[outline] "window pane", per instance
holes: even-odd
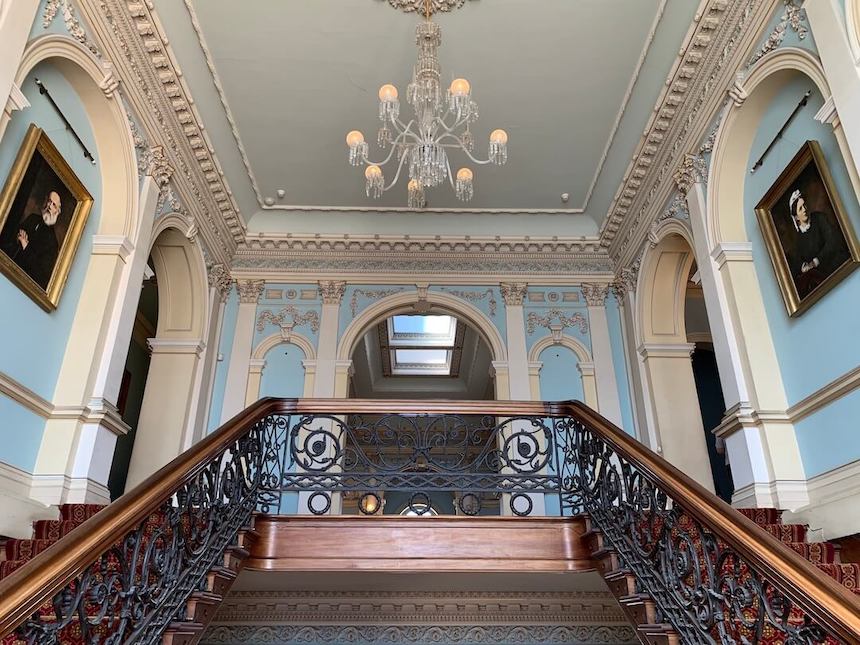
[[[428,315],[424,316],[418,315],[398,315],[393,317],[393,329],[395,334],[446,334],[450,331],[452,324],[452,316]]]
[[[413,365],[425,365],[429,367],[433,367],[446,366],[448,359],[448,350],[442,349],[397,349],[395,352],[395,360],[398,365],[408,364]]]

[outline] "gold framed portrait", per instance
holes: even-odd
[[[31,123],[27,131],[0,197],[0,270],[42,308],[49,312],[56,309],[93,203],[93,198],[42,129]]]
[[[800,315],[835,286],[860,264],[860,246],[845,212],[820,147],[817,141],[806,141],[755,208],[757,216],[788,314],[793,317]]]

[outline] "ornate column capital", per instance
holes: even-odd
[[[621,269],[611,287],[617,299],[621,301],[627,293],[631,293],[635,294],[641,262],[641,255],[630,267],[626,267]]]
[[[346,283],[345,281],[322,281],[318,283],[318,289],[323,301],[323,304],[340,304],[345,293]]]
[[[609,285],[600,283],[583,283],[581,286],[582,292],[588,306],[591,307],[603,307],[605,304],[609,289]]]
[[[208,283],[210,287],[217,289],[221,302],[226,302],[232,287],[233,281],[229,271],[226,266],[220,263],[217,263],[210,266],[208,272]]]
[[[501,294],[507,306],[520,306],[522,305],[527,292],[527,283],[508,283],[504,282],[500,284]]]
[[[262,280],[237,280],[237,290],[239,294],[240,303],[247,304],[256,304],[263,292],[265,282]]]
[[[163,188],[166,187],[174,171],[173,167],[168,161],[163,146],[152,146],[149,151],[148,166],[146,170],[146,174],[152,176],[158,185]]]
[[[701,155],[691,154],[688,153],[674,173],[673,178],[680,192],[685,196],[695,183],[703,183],[706,181],[707,169],[707,164]]]

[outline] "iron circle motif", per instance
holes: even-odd
[[[431,505],[429,496],[425,493],[420,491],[413,494],[410,498],[408,506],[411,512],[420,515],[430,514]]]
[[[459,498],[458,502],[458,506],[461,512],[465,514],[465,515],[474,516],[478,515],[481,509],[481,502],[479,497],[473,493],[466,493]]]
[[[307,506],[310,512],[315,515],[323,515],[331,508],[331,497],[329,494],[322,491],[317,491],[310,495],[307,501]],[[324,505],[319,507],[315,505],[315,500],[321,497],[324,501]]]
[[[370,492],[361,496],[358,506],[361,513],[365,515],[374,515],[382,508],[382,502],[377,494]]]
[[[529,516],[533,508],[533,501],[526,493],[516,493],[511,496],[510,503],[511,512],[518,516]],[[518,502],[521,500],[525,500],[525,506],[521,508],[518,508]]]

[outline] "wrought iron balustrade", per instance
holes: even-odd
[[[63,629],[80,629],[87,643],[156,643],[170,621],[181,615],[186,602],[255,512],[277,512],[285,495],[295,495],[316,512],[324,512],[339,495],[410,493],[415,514],[424,513],[432,496],[443,492],[457,497],[461,513],[474,514],[486,498],[497,498],[516,514],[528,513],[539,496],[558,513],[585,513],[624,568],[636,578],[637,590],[652,597],[660,620],[671,625],[685,643],[860,643],[860,603],[850,593],[643,446],[580,403],[419,401],[265,400],[255,404],[65,538],[0,583],[0,636],[13,632],[26,643],[63,643]]]

